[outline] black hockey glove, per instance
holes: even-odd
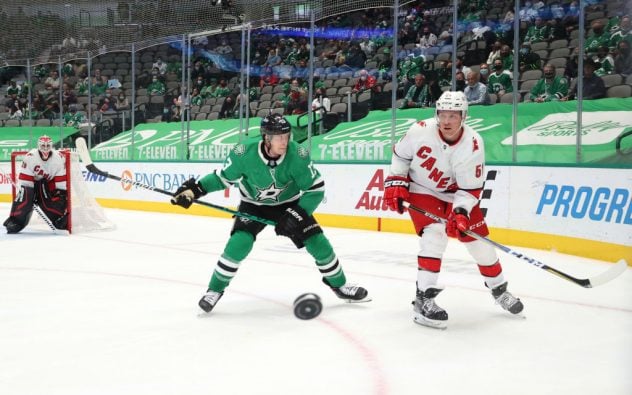
[[[176,191],[171,199],[171,204],[181,206],[187,209],[192,205],[193,201],[207,194],[207,193],[195,179],[191,178],[183,183]]]
[[[286,208],[284,213],[278,220],[275,229],[276,235],[285,236],[292,238],[302,233],[304,225],[310,216],[304,209],[297,205],[294,206]]]

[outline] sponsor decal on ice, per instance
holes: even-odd
[[[621,188],[563,185],[545,184],[536,210],[537,215],[560,217],[570,217],[576,219],[589,219],[593,221],[632,225],[632,196],[629,189]]]
[[[539,121],[519,131],[517,141],[517,145],[571,145],[576,144],[577,112],[549,114]],[[583,145],[596,145],[608,143],[616,139],[629,125],[630,112],[624,111],[598,111],[589,113],[591,117],[584,117],[582,125],[582,136],[581,140]],[[512,136],[502,140],[502,145],[512,145]]]

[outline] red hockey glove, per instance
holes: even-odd
[[[457,238],[458,237],[464,237],[466,236],[463,232],[469,229],[469,219],[468,214],[466,210],[460,207],[455,207],[448,217],[446,225],[446,232],[449,237]]]
[[[396,211],[401,214],[403,213],[403,207],[402,202],[407,200],[409,197],[409,182],[407,177],[395,176],[388,176],[384,183],[385,190],[383,199],[389,208]]]

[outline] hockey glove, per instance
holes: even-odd
[[[301,225],[305,224],[310,215],[305,210],[297,205],[286,208],[285,211],[280,218],[279,218],[275,227],[275,234],[282,236],[293,237],[303,230]]]
[[[403,213],[403,207],[402,203],[409,198],[409,193],[408,189],[409,185],[409,181],[406,177],[396,176],[388,176],[384,183],[385,190],[383,200],[389,208],[396,211],[401,214]]]
[[[193,204],[193,201],[203,196],[207,193],[195,179],[191,178],[183,183],[176,191],[171,199],[171,204],[181,206],[187,209]]]
[[[469,219],[468,214],[466,210],[460,207],[456,207],[450,214],[447,219],[446,228],[446,232],[449,237],[458,238],[467,236],[463,232],[469,229]]]

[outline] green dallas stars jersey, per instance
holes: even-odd
[[[232,149],[221,170],[207,175],[199,180],[200,184],[208,193],[224,189],[234,184],[238,185],[243,201],[259,205],[273,206],[298,200],[298,204],[309,214],[313,213],[324,197],[324,183],[319,172],[315,168],[307,150],[299,144],[293,141],[289,142],[286,154],[274,162],[264,156],[262,141],[253,141],[242,144],[238,144]]]

